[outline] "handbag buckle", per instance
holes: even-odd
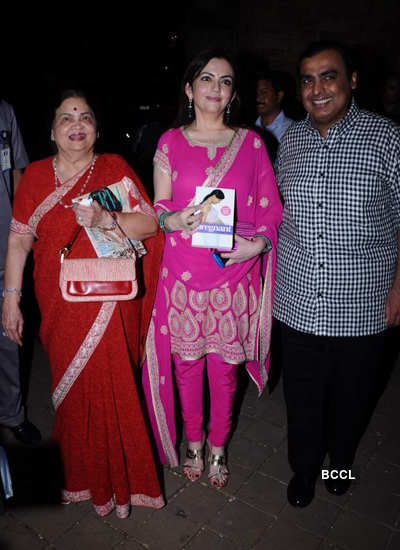
[[[63,263],[64,259],[64,258],[68,257],[68,256],[70,252],[70,246],[67,245],[60,249],[59,253],[61,257],[60,262],[61,263]]]

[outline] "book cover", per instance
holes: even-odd
[[[231,250],[233,246],[234,226],[235,190],[231,189],[206,187],[196,187],[195,204],[202,206],[203,212],[202,220],[197,230],[192,236],[192,246],[198,247],[213,248],[224,250]]]
[[[142,242],[126,238],[119,229],[113,231],[109,231],[96,227],[84,227],[85,230],[95,250],[98,257],[131,257],[133,253],[131,244],[133,245],[139,257],[145,254],[146,250]],[[108,185],[107,188],[112,192],[122,205],[122,212],[133,212],[136,205],[130,199],[130,186],[134,185],[130,178],[124,177],[121,181]],[[88,193],[74,199],[74,202],[78,202],[86,206],[91,204],[92,200]]]

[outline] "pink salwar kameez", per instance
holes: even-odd
[[[223,157],[227,145],[204,145],[191,140],[182,128],[168,130],[161,138],[153,161],[171,177],[172,199],[158,202],[155,207],[171,211],[177,211],[193,203],[196,186],[208,186],[236,189],[236,216],[237,228],[243,223],[254,228],[254,234],[265,235],[271,241],[272,249],[268,254],[257,256],[245,262],[222,268],[213,261],[210,249],[191,247],[191,236],[183,232],[167,234],[153,314],[146,345],[147,360],[144,366],[143,380],[150,416],[161,461],[176,466],[178,462],[175,446],[176,433],[175,428],[171,357],[176,356],[178,388],[186,387],[185,394],[181,392],[186,434],[189,441],[201,441],[201,411],[197,416],[192,403],[201,404],[199,385],[200,374],[191,373],[191,378],[198,381],[193,385],[182,379],[191,361],[198,373],[204,368],[201,359],[207,356],[209,378],[220,364],[221,383],[210,382],[211,394],[210,443],[216,446],[223,446],[229,433],[232,403],[236,380],[237,366],[243,362],[261,393],[267,381],[275,257],[275,248],[282,209],[273,171],[262,140],[255,132],[243,128],[237,131],[227,154]],[[228,377],[221,373],[225,369]]]

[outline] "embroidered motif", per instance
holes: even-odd
[[[201,324],[205,317],[202,313],[196,313],[194,317],[195,317],[196,320]]]
[[[204,319],[202,324],[202,328],[203,332],[206,337],[210,335],[216,330],[217,322],[215,316],[211,310],[209,310],[206,315]]]
[[[176,171],[175,170],[172,174],[172,181],[176,181],[178,176],[178,172]]]
[[[157,149],[153,161],[163,172],[169,175],[171,174],[171,169],[168,157],[161,150]]]
[[[229,343],[233,341],[236,336],[237,332],[236,325],[231,312],[227,312],[222,318],[219,323],[219,333],[224,343]]]
[[[252,285],[249,285],[249,311],[250,315],[254,314],[257,311],[258,303],[257,297],[254,289]]]
[[[116,516],[122,519],[128,517],[129,513],[130,505],[151,507],[157,509],[162,508],[165,504],[162,494],[156,498],[141,494],[136,494],[130,495],[129,501],[125,504],[121,505],[116,504],[115,493],[106,504],[101,506],[93,505],[98,515],[103,516],[107,515],[114,509],[116,509]],[[90,490],[79,491],[73,492],[62,490],[62,499],[66,502],[80,502],[92,499],[92,496]]]
[[[103,302],[101,306],[98,314],[93,324],[72,361],[64,373],[53,393],[52,399],[55,410],[59,407],[71,388],[73,384],[86,365],[104,334],[111,319],[113,313],[116,306],[116,302]]]
[[[262,208],[266,208],[268,206],[269,202],[268,198],[266,197],[262,197],[259,202],[259,204]]]
[[[249,195],[247,201],[247,206],[250,206],[251,205],[253,201],[253,197]]]
[[[233,141],[230,149],[226,157],[223,162],[219,165],[218,170],[214,174],[212,181],[212,187],[217,187],[229,169],[232,165],[238,153],[240,148],[246,137],[248,132],[246,129],[240,128],[237,132]]]
[[[242,343],[245,341],[248,335],[249,329],[249,319],[247,313],[243,314],[239,320],[238,327],[239,336]]]
[[[146,341],[146,349],[147,365],[151,394],[153,407],[159,433],[164,452],[167,459],[172,467],[177,467],[179,463],[174,444],[171,439],[169,432],[165,413],[160,396],[160,392],[159,383],[160,383],[158,359],[155,346],[155,331],[153,319],[150,324]],[[162,507],[156,505],[154,507]],[[156,498],[155,502],[159,501]]]
[[[162,325],[160,329],[161,334],[166,335],[168,334],[168,329],[166,325]]]
[[[185,232],[181,232],[180,234],[182,239],[187,240],[192,237],[190,236],[192,235],[190,235]]]
[[[175,239],[173,238],[175,237],[170,237],[170,242],[172,247],[176,247],[176,243],[177,244]]]
[[[169,151],[168,146],[167,144],[163,144],[162,149],[162,151],[166,154],[168,154]]]
[[[164,286],[164,292],[165,296],[166,308],[168,309],[170,305],[170,301],[168,289]]]
[[[206,310],[208,306],[209,298],[209,290],[198,292],[194,290],[190,290],[189,295],[189,303],[192,308],[196,311],[201,312]]]
[[[190,309],[186,309],[184,313],[181,315],[182,325],[182,337],[184,341],[189,342],[195,341],[199,337],[200,329],[198,323],[194,317]]]
[[[211,290],[210,297],[210,301],[212,306],[218,311],[224,311],[230,308],[231,304],[231,292],[229,288],[220,288]]]
[[[180,310],[183,311],[185,310],[187,302],[187,293],[186,288],[178,279],[175,283],[171,292],[171,300],[173,305]]]
[[[167,278],[168,274],[168,269],[167,267],[163,267],[162,270],[162,278],[165,279]]]
[[[57,192],[54,191],[44,199],[41,204],[39,204],[32,214],[28,222],[28,224],[31,228],[33,234],[36,235],[37,231],[37,227],[40,221],[45,214],[49,211],[58,203],[59,199],[64,197],[74,186],[85,172],[87,168],[85,168],[69,180],[64,183],[58,188]]]
[[[186,271],[181,274],[181,276],[182,280],[187,281],[192,278],[192,276],[190,272],[188,271]]]
[[[168,325],[171,335],[180,338],[182,334],[182,324],[180,314],[175,310],[172,306],[168,313]]]
[[[12,231],[16,233],[25,235],[30,234],[34,234],[30,226],[22,223],[18,221],[14,218],[12,218],[10,226],[10,231]]]
[[[233,297],[232,306],[232,308],[236,316],[239,317],[242,315],[247,307],[247,297],[243,287],[242,283],[239,283]]]
[[[255,138],[253,144],[255,149],[257,149],[261,147],[261,143],[259,139],[257,138]]]
[[[266,231],[267,227],[264,225],[259,226],[256,230],[258,232],[262,232]]]

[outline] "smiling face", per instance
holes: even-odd
[[[262,79],[257,82],[256,95],[256,101],[257,113],[262,117],[266,117],[270,115],[278,115],[281,109],[281,103],[284,95],[283,91],[276,92],[269,80]]]
[[[212,58],[200,72],[191,85],[188,82],[185,87],[185,91],[188,98],[193,100],[194,106],[196,113],[209,114],[217,115],[222,117],[226,106],[234,97],[233,90],[233,85],[234,77],[233,70],[228,61],[222,58]]]
[[[92,151],[96,140],[97,127],[95,118],[91,109],[84,98],[76,97],[71,97],[63,101],[57,109],[54,118],[52,128],[54,136],[54,140],[59,150],[65,151],[70,153],[75,152],[88,152]]]
[[[349,79],[345,64],[341,55],[334,50],[325,50],[320,53],[302,60],[300,67],[300,79],[302,100],[305,110],[310,113],[313,126],[318,129],[322,136],[326,136],[328,129],[344,117],[349,107],[353,90],[357,85],[357,75],[354,71]]]

